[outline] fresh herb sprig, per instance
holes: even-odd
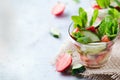
[[[120,12],[117,10],[113,8],[110,8],[108,11],[108,15],[111,15],[113,18],[120,19]]]
[[[98,10],[96,10],[98,9],[94,10],[93,15],[90,21],[90,24],[88,25],[92,26],[96,20],[98,16]]]
[[[98,9],[94,10],[92,17],[88,26],[87,27],[88,22],[88,18],[87,13],[83,8],[79,8],[79,15],[75,16],[77,15],[71,17],[74,23],[75,27],[77,26],[78,27],[82,29],[84,29],[89,26],[92,26],[96,20],[98,16],[98,10],[96,10]]]
[[[102,8],[106,8],[110,6],[110,0],[96,0],[97,4]]]
[[[79,13],[78,14],[80,15],[76,15],[71,17],[73,21],[74,25],[74,28],[78,27],[79,29],[85,31],[83,30],[87,30],[85,29],[93,25],[97,18],[98,14],[98,10],[97,9],[95,10],[94,11],[91,19],[89,23],[88,22],[88,18],[87,13],[83,8],[79,8]],[[72,34],[77,41],[81,43],[86,44],[92,42],[92,40],[88,37],[84,35],[80,32],[76,32],[78,33],[72,33]],[[90,25],[87,25],[88,24]],[[93,32],[93,34],[94,34],[94,33]]]
[[[79,8],[79,15],[77,16],[73,16],[71,17],[74,23],[74,25],[78,25],[80,28],[85,28],[88,20],[87,17],[87,13],[83,8]]]
[[[109,15],[110,16],[107,16],[104,18],[99,26],[98,30],[98,34],[100,38],[105,35],[107,35],[111,41],[112,40],[117,36],[117,35],[120,29],[119,28],[117,19],[116,19]]]
[[[93,32],[87,31],[88,29],[86,28],[91,28],[96,20],[98,16],[98,10],[94,10],[92,17],[89,23],[88,20],[87,13],[83,8],[79,8],[79,14],[80,15],[74,16],[71,17],[73,21],[74,27],[75,29],[76,27],[80,29],[76,32],[72,32],[72,36],[76,39],[75,40],[81,43],[85,44],[93,42],[95,42],[93,39],[92,40],[93,36],[96,41],[101,41],[99,40],[103,38],[102,37],[106,35],[110,40],[113,40],[117,35],[120,30],[119,26],[118,19],[120,19],[120,14],[116,9],[110,8],[108,12],[108,14],[104,19],[103,18],[101,22],[96,29],[94,28],[96,31],[97,32]],[[92,37],[91,39],[89,36],[91,35]]]

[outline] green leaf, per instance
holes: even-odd
[[[104,0],[105,8],[109,7],[110,5],[110,0]]]
[[[79,8],[79,15],[81,19],[82,23],[82,27],[86,27],[87,21],[88,21],[87,17],[87,13],[83,8]]]
[[[91,27],[96,20],[98,15],[98,10],[96,10],[98,9],[94,10],[93,15],[90,21],[90,25]]]
[[[80,0],[72,0],[75,1],[73,2],[80,3]]]
[[[85,12],[83,8],[80,7],[79,10],[79,16],[84,12]]]
[[[97,4],[102,8],[106,8],[110,6],[110,0],[96,0]]]
[[[112,16],[114,18],[119,19],[120,17],[120,12],[118,10],[111,8],[110,8],[108,12],[108,14]]]
[[[74,28],[79,27],[79,24],[74,24],[76,23],[73,24]]]
[[[116,5],[120,6],[120,1],[116,0],[113,0],[118,4]]]
[[[79,8],[79,15],[77,16],[73,16],[71,17],[74,23],[74,25],[78,25],[80,27],[78,28],[84,29],[85,29],[85,28],[87,24],[88,19],[87,18],[87,13],[83,8]]]
[[[82,21],[80,17],[78,16],[73,16],[71,17],[74,23],[74,24],[78,25],[82,27]]]
[[[90,38],[84,36],[84,37],[77,38],[77,41],[81,43],[86,44],[91,42]]]
[[[84,36],[84,35],[79,32],[75,33],[72,33],[72,34],[76,39]]]
[[[97,4],[102,8],[104,8],[104,5],[103,0],[96,0]]]
[[[105,36],[103,35],[107,35],[111,40],[115,38],[119,31],[119,28],[117,19],[116,19],[111,16],[106,16],[99,26],[98,31],[100,37]]]

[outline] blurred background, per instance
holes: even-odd
[[[52,62],[58,53],[58,51],[62,43],[68,39],[68,28],[71,22],[71,16],[77,14],[79,6],[80,7],[81,6],[89,10],[90,7],[89,2],[91,1],[85,0],[81,0],[78,2],[71,0],[59,0],[61,1],[55,0],[0,0],[0,80],[51,80],[85,80],[85,79],[73,77],[74,76],[63,75],[57,72],[56,71],[54,67],[52,66]],[[64,3],[66,8],[65,9],[64,13],[60,16],[57,17],[51,14],[51,10],[54,5],[59,2]],[[50,33],[50,29],[51,27],[55,27],[59,29],[61,35],[59,39],[54,38]]]

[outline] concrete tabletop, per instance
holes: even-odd
[[[67,29],[71,22],[71,15],[76,14],[77,14],[78,8],[81,6],[86,8],[90,7],[87,5],[89,4],[88,0],[79,0],[82,1],[78,4],[76,3],[72,0],[58,0],[61,2],[66,4],[66,8],[64,13],[61,17],[56,17],[51,14],[51,10],[54,5],[59,1],[57,0],[2,0],[4,1],[0,1],[0,49],[0,80],[85,80],[85,79],[74,77],[73,76],[63,75],[55,71],[55,69],[52,65],[51,63],[57,54],[58,51],[62,43],[67,39],[68,35]],[[49,31],[50,27],[56,27],[60,29],[61,35],[60,39],[57,39],[53,37],[49,34]]]

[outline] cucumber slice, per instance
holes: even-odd
[[[83,31],[82,34],[87,37],[91,39],[92,42],[96,42],[100,41],[99,37],[95,34],[89,31]]]
[[[108,44],[105,42],[98,42],[96,43],[90,43],[87,45],[93,46],[97,46],[101,45],[106,46]]]
[[[72,70],[72,75],[75,75],[79,73],[83,73],[86,69],[83,65],[79,64],[75,64],[77,65],[73,65]]]
[[[80,54],[76,51],[72,53],[72,75],[76,75],[85,71],[86,69],[81,63],[80,58]]]
[[[51,35],[56,38],[59,38],[60,37],[60,33],[58,29],[53,27],[50,29],[50,31]]]
[[[104,42],[101,42],[97,43],[90,43],[86,45],[83,45],[81,48],[81,49],[84,53],[93,55],[97,54],[102,51],[106,49],[107,45],[108,44]]]

